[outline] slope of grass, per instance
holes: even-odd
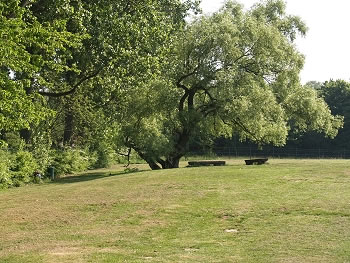
[[[146,171],[124,174],[121,167],[110,170],[102,170],[60,179],[50,184],[30,186],[0,192],[0,262],[169,262],[350,262],[350,160],[270,160],[269,164],[260,166],[245,166],[242,161],[231,161],[227,167],[203,167],[156,171]]]

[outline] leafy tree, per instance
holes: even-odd
[[[350,83],[343,80],[331,80],[323,83],[313,82],[308,82],[306,85],[311,87],[315,89],[325,101],[329,106],[332,113],[333,114],[344,116],[344,127],[339,130],[339,134],[332,140],[326,139],[328,138],[323,138],[319,135],[312,133],[308,133],[298,139],[300,147],[307,147],[311,145],[317,145],[325,149],[335,149],[342,150],[346,149],[350,147],[349,141],[348,139],[350,135],[350,122],[349,124],[350,116]]]
[[[4,22],[0,32],[6,43],[0,49],[1,86],[0,131],[4,132],[22,129],[21,133],[27,142],[31,142],[31,132],[40,122],[47,119],[49,112],[48,108],[65,115],[63,119],[64,125],[63,131],[64,143],[73,144],[74,131],[80,122],[77,116],[81,115],[82,105],[104,106],[112,98],[117,97],[121,86],[130,88],[141,79],[150,78],[156,72],[170,34],[183,24],[187,11],[197,5],[196,1],[159,0],[115,1],[107,0],[99,1],[65,0],[53,1],[37,0],[33,1],[21,0],[11,0],[0,4],[1,15],[0,19]],[[53,101],[57,98],[66,97],[75,93],[79,93],[75,98]],[[81,105],[71,105],[79,101]],[[82,110],[87,114],[88,109]],[[45,100],[42,96],[50,98]],[[84,97],[86,102],[81,102]]]
[[[338,114],[343,116],[347,119],[350,118],[350,83],[343,80],[331,80],[325,82],[320,86],[319,90],[320,94],[325,100],[329,106],[333,114]]]
[[[174,48],[164,65],[163,76],[157,81],[152,81],[137,93],[138,97],[131,101],[132,107],[127,115],[128,121],[123,128],[125,143],[134,149],[153,169],[178,167],[180,158],[187,152],[188,143],[195,137],[206,139],[219,136],[237,134],[242,140],[249,139],[261,144],[270,143],[280,146],[285,144],[288,133],[291,129],[301,132],[313,129],[333,138],[342,124],[342,117],[332,116],[326,104],[317,94],[315,90],[300,86],[299,73],[303,65],[304,58],[295,48],[293,42],[297,34],[305,34],[306,27],[298,17],[285,15],[285,2],[271,0],[254,6],[251,10],[245,12],[240,4],[229,1],[222,10],[210,16],[202,16],[189,23],[184,30],[178,33]]]
[[[60,114],[59,118],[63,126],[62,140],[64,144],[71,145],[84,144],[79,138],[87,139],[95,136],[98,129],[106,130],[105,125],[108,120],[101,109],[108,113],[120,101],[121,89],[131,89],[143,80],[153,78],[153,75],[157,72],[164,53],[167,49],[169,36],[179,27],[183,25],[185,16],[188,10],[196,7],[196,2],[172,0],[162,1],[157,0],[117,1],[106,0],[100,1],[70,1],[62,0],[53,4],[42,0],[38,0],[33,6],[31,10],[44,21],[52,20],[56,17],[67,19],[67,30],[72,33],[85,34],[89,36],[83,39],[81,47],[69,50],[70,58],[65,62],[70,66],[74,66],[75,70],[63,71],[55,75],[45,69],[39,74],[52,82],[51,88],[39,90],[39,94],[50,97],[51,103]],[[103,121],[96,122],[97,117]],[[67,97],[59,100],[54,98]],[[52,12],[43,12],[48,9]],[[90,127],[87,130],[81,127]]]
[[[0,38],[2,42],[0,49],[0,142],[7,141],[15,152],[17,144],[23,145],[23,151],[31,150],[42,170],[52,161],[50,147],[75,150],[79,148],[89,149],[93,154],[97,165],[106,165],[113,155],[111,142],[117,135],[120,125],[116,125],[114,116],[119,115],[123,105],[124,95],[131,96],[146,80],[155,78],[159,71],[161,62],[171,43],[170,36],[184,25],[187,12],[198,7],[198,0],[138,0],[134,1],[122,0],[118,1],[106,0],[97,1],[89,0],[59,0],[55,1],[37,0],[10,0],[0,2]],[[25,141],[27,146],[19,139],[18,132]],[[65,155],[63,151],[56,151],[57,155]],[[3,171],[8,170],[7,165],[3,167]]]
[[[47,67],[54,71],[62,71],[66,66],[62,61],[64,57],[58,54],[63,50],[69,47],[74,47],[78,45],[80,38],[66,31],[64,21],[60,20],[56,20],[51,23],[42,24],[38,20],[29,10],[32,1],[21,0],[10,0],[0,2],[0,36],[2,43],[0,51],[0,132],[18,130],[22,128],[28,128],[31,123],[35,123],[47,117],[50,112],[46,110],[42,105],[46,102],[39,96],[30,91],[36,84],[41,82],[41,77],[38,73],[42,67]],[[39,49],[41,52],[34,52]]]

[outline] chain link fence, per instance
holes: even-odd
[[[295,147],[278,147],[266,146],[261,149],[255,146],[249,147],[215,147],[209,150],[195,150],[190,152],[189,156],[201,156],[210,158],[211,157],[227,157],[231,158],[242,157],[255,158],[259,157],[282,158],[316,158],[321,159],[325,158],[344,159],[350,159],[350,150],[342,149],[306,149]]]

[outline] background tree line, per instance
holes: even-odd
[[[285,13],[285,2],[278,0],[263,1],[245,12],[242,5],[234,1],[228,1],[221,10],[211,16],[199,15],[186,19],[190,13],[197,14],[199,1],[161,0],[111,1],[61,0],[53,2],[41,0],[11,0],[0,3],[0,37],[2,44],[0,48],[0,139],[1,146],[0,184],[6,187],[30,181],[34,171],[45,172],[48,166],[54,165],[58,173],[66,173],[89,168],[107,166],[121,156],[129,156],[133,151],[153,169],[178,167],[179,161],[190,149],[192,144],[208,145],[221,136],[229,138],[234,135],[243,140],[250,140],[260,145],[269,144],[284,146],[289,136],[314,131],[333,138],[343,123],[342,112],[331,111],[325,102],[327,94],[311,85],[301,86],[299,76],[304,57],[295,48],[294,41],[297,34],[306,34],[306,27],[300,18]]]
[[[299,150],[299,156],[304,156],[303,150],[308,157],[319,157],[321,152],[320,151],[329,153],[329,157],[333,156],[345,156],[344,151],[346,152],[350,151],[350,143],[349,139],[350,133],[350,83],[344,80],[331,80],[322,82],[311,81],[305,85],[317,91],[318,95],[323,98],[331,110],[332,114],[337,115],[344,116],[344,122],[343,127],[339,129],[337,136],[333,138],[323,136],[323,134],[313,131],[301,133],[290,133],[284,147],[287,150]],[[252,142],[241,142],[237,137],[230,138],[220,138],[215,140],[213,144],[203,148],[195,143],[190,150],[193,152],[211,152],[210,148],[222,149],[226,147],[231,147],[232,149],[236,147],[241,148],[253,147],[253,149],[258,149],[255,152],[259,153],[258,147],[260,147]],[[261,154],[270,153],[272,154],[271,145],[261,148]],[[294,156],[298,156],[296,152]],[[283,153],[283,150],[279,151]],[[235,153],[231,151],[233,155]],[[249,152],[249,150],[244,152]]]
[[[350,143],[349,139],[350,133],[350,83],[344,80],[330,80],[323,83],[312,81],[307,83],[306,85],[315,89],[318,93],[325,101],[328,105],[332,113],[331,114],[344,116],[344,123],[343,127],[339,130],[338,134],[334,139],[328,138],[323,136],[318,133],[312,132],[307,133],[297,137],[291,138],[291,142],[288,144],[293,144],[305,149],[310,149],[315,148],[335,150],[341,151],[346,150],[350,150]]]

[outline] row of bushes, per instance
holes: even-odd
[[[8,150],[0,150],[0,188],[18,187],[24,184],[41,181],[49,176],[48,169],[52,165],[55,169],[55,175],[57,176],[82,171],[89,169],[107,167],[113,163],[116,159],[113,150],[106,148],[92,152],[80,149],[66,148],[67,149],[53,150],[47,150],[43,149],[31,151],[23,150],[12,152]],[[41,177],[34,176],[40,172]]]

